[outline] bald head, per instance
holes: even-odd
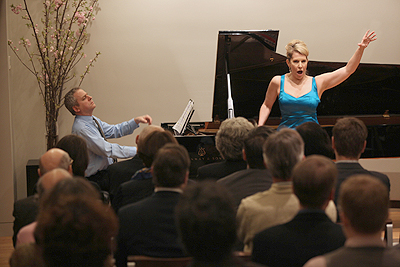
[[[162,127],[154,125],[150,125],[146,127],[145,127],[140,133],[137,137],[136,142],[138,146],[138,150],[140,150],[140,143],[142,143],[145,138],[151,133],[157,131],[162,132],[160,131],[164,131],[164,129]]]
[[[45,153],[40,157],[39,164],[39,176],[41,176],[54,169],[59,168],[63,169],[71,173],[72,173],[71,162],[71,160],[67,152],[58,148],[52,148]]]
[[[71,174],[67,171],[63,169],[59,168],[57,168],[47,172],[41,177],[40,178],[37,184],[37,190],[39,195],[39,199],[43,194],[43,193],[48,191],[52,189],[59,181],[66,179],[71,179],[73,178]]]

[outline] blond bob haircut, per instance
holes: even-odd
[[[308,57],[309,53],[309,51],[306,45],[303,41],[295,39],[291,41],[285,46],[285,48],[287,52],[287,59],[289,59],[289,61],[292,57],[294,52],[297,52],[307,57]]]

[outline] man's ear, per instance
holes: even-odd
[[[335,151],[335,145],[334,138],[333,135],[331,139],[332,147]]]
[[[76,112],[74,113],[79,113],[80,111],[80,110],[79,106],[73,106],[72,109]]]
[[[72,175],[73,175],[73,171],[71,163],[68,168],[68,172]]]
[[[360,153],[364,153],[366,146],[367,142],[365,139],[363,146],[362,152]]]
[[[244,149],[242,149],[242,156],[243,160],[247,162],[247,157]]]
[[[135,143],[136,141],[136,145],[138,145],[139,137],[139,135],[137,135],[136,138]]]

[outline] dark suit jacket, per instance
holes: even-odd
[[[234,199],[236,209],[237,209],[242,199],[246,197],[262,191],[268,190],[271,186],[272,182],[272,177],[269,170],[263,169],[246,169],[238,171],[218,180],[217,182],[227,188],[231,193]]]
[[[14,204],[13,217],[14,215],[13,234],[13,245],[15,246],[17,235],[20,229],[25,226],[35,221],[38,213],[38,202],[37,195],[33,195],[26,198],[16,201]]]
[[[368,174],[373,176],[377,178],[381,181],[387,186],[389,191],[390,191],[390,181],[387,175],[377,172],[373,171],[369,171],[365,169],[357,162],[337,162],[336,164],[338,171],[338,177],[336,187],[334,203],[337,204],[338,196],[341,183],[343,182],[349,177],[356,174]]]
[[[210,179],[217,180],[240,170],[243,170],[247,168],[247,163],[243,160],[234,161],[230,160],[222,160],[224,161],[209,164],[199,167],[197,171],[197,176],[195,180],[199,181],[207,179]]]
[[[130,180],[136,172],[144,167],[142,159],[136,154],[132,159],[127,160],[118,162],[110,165],[107,169],[108,176],[110,183],[110,197],[113,198],[116,194],[118,187],[123,183]]]
[[[126,205],[134,203],[152,195],[154,192],[154,185],[151,179],[144,179],[142,180],[131,180],[124,183],[119,186],[117,192],[112,201],[112,206],[117,214],[120,208]]]
[[[252,261],[257,262],[272,267],[282,266],[283,267],[292,266],[290,267],[302,266],[310,259],[316,256],[324,254],[343,246],[345,242],[345,237],[342,231],[341,226],[332,222],[323,211],[300,211],[293,219],[287,223],[269,228],[261,232],[255,236],[253,243]]]
[[[136,203],[125,206],[119,210],[118,215],[120,222],[120,228],[118,236],[118,247],[116,257],[116,263],[118,267],[122,266],[126,266],[126,260],[128,255],[144,255],[154,257],[184,257],[183,248],[178,240],[178,235],[175,223],[174,214],[174,210],[180,197],[180,193],[168,191],[160,191],[155,193],[151,196]]]

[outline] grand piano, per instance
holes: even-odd
[[[258,121],[259,109],[264,99],[269,82],[276,75],[281,75],[287,73],[286,56],[276,53],[276,49],[279,31],[275,30],[264,31],[219,31],[218,40],[212,121],[208,122],[189,123],[198,135],[177,137],[179,142],[188,148],[192,161],[191,177],[193,177],[198,167],[221,159],[214,146],[214,136],[208,134],[216,132],[220,122],[232,116],[241,116],[253,121]],[[319,123],[331,134],[331,130],[337,119],[346,116],[354,116],[364,121],[368,129],[367,149],[361,156],[365,158],[378,157],[400,157],[400,65],[386,64],[367,64],[361,63],[356,71],[346,81],[324,93],[317,111]],[[345,65],[345,62],[334,62],[308,61],[308,74],[314,76],[335,70]],[[277,126],[280,122],[280,114],[279,105],[276,100],[266,125]],[[171,123],[162,123],[163,128],[171,128]],[[231,97],[233,101],[233,110],[227,99]]]

